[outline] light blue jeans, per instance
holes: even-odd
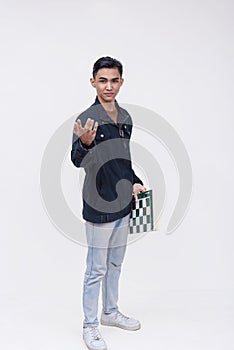
[[[110,313],[118,310],[117,301],[118,303],[118,286],[122,263],[125,255],[127,239],[129,230],[129,219],[130,215],[126,216],[113,222],[98,224],[86,222],[86,234],[88,247],[87,260],[87,266],[84,279],[83,300],[84,320],[83,327],[96,326],[99,324],[97,316],[98,312],[98,303],[100,287],[102,281],[102,292],[103,312]]]

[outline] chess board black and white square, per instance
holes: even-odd
[[[132,204],[132,208],[130,218],[130,234],[137,233],[142,233],[152,231],[154,227],[153,216],[153,199],[152,190],[148,190],[144,192],[139,194],[138,195],[138,199],[137,203],[133,198]]]

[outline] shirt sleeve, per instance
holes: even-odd
[[[143,185],[143,183],[141,179],[136,175],[133,169],[132,168],[133,180],[133,185],[136,183],[138,183],[142,185]]]

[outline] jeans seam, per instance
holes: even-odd
[[[92,227],[92,236],[91,243],[91,247],[89,246],[88,245],[88,249],[91,249],[91,259],[90,270],[88,274],[86,275],[89,277],[90,277],[93,269],[93,246],[94,230],[94,224],[90,224]]]
[[[105,299],[104,312],[108,310],[106,310],[107,298],[107,285],[106,281],[108,276],[109,270],[108,266],[109,264],[110,248],[107,248],[107,252],[106,267],[106,273],[104,277],[105,289]]]
[[[94,229],[94,224],[92,224],[92,236],[91,243],[91,247],[88,246],[88,249],[91,249],[91,261],[89,275],[88,273],[87,277],[90,278],[92,272],[93,266],[93,245]],[[83,328],[85,325],[85,321],[83,324]],[[88,327],[88,325],[85,326]]]
[[[91,245],[92,244],[91,246],[92,254],[91,266],[90,270],[90,274],[89,277],[91,275],[93,268],[93,246],[94,232],[94,226],[92,223],[92,238],[91,243],[92,241]]]

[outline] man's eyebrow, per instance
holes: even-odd
[[[100,77],[97,79],[102,80],[100,79],[105,80],[109,80],[105,77]],[[121,78],[117,77],[115,77],[110,80],[117,80],[118,78],[118,80]]]

